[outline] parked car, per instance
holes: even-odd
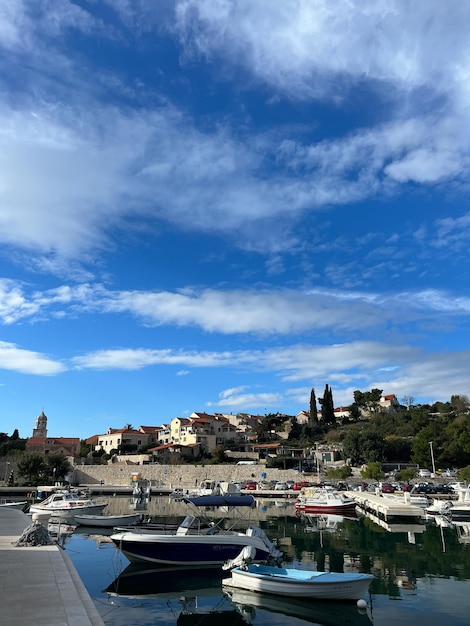
[[[455,477],[459,474],[458,470],[456,470],[448,469],[443,472],[442,471],[442,476],[450,478],[451,477]]]
[[[305,481],[296,481],[293,486],[293,490],[297,491],[302,489],[303,488],[308,487],[310,486],[309,482]]]
[[[449,485],[443,484],[439,484],[435,486],[436,488],[436,493],[443,494],[450,494],[454,492],[453,488]]]
[[[413,491],[417,493],[428,494],[433,494],[437,493],[436,487],[434,484],[430,483],[419,483],[415,486]]]
[[[293,489],[293,487],[295,483],[295,481],[289,480],[288,480],[284,482],[286,482],[286,487],[288,490]]]
[[[283,491],[287,489],[287,486],[285,482],[279,481],[275,484],[274,489],[276,491]]]
[[[254,481],[246,481],[245,488],[247,490],[256,490],[257,488],[257,483]]]
[[[395,488],[392,484],[388,483],[383,483],[381,487],[382,494],[383,493],[393,493],[395,492]]]
[[[431,473],[430,470],[422,468],[423,469],[420,469],[418,473],[419,477],[425,478],[429,478],[431,477]]]

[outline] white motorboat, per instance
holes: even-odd
[[[223,579],[222,583],[224,587],[235,588],[295,598],[330,600],[345,600],[356,601],[364,597],[373,578],[371,574],[359,573],[346,573],[324,572],[273,567],[260,564],[252,563],[244,567],[234,568],[231,572],[231,578]]]
[[[133,489],[132,494],[134,498],[144,499],[145,498],[149,498],[151,494],[151,488],[149,480],[144,479],[140,479],[133,482]]]
[[[458,500],[453,502],[450,510],[450,514],[452,521],[470,521],[470,487],[462,487],[456,491],[458,495]]]
[[[437,515],[443,515],[449,517],[453,522],[460,521],[470,521],[470,489],[469,487],[457,489],[458,501],[452,501],[448,500],[444,501],[434,499],[432,504],[426,509],[426,513],[430,516]]]
[[[118,515],[99,515],[83,514],[74,515],[74,520],[77,524],[85,526],[105,527],[112,528],[119,526],[129,526],[141,523],[144,517],[143,513],[137,513]]]
[[[225,481],[219,481],[207,479],[201,482],[200,486],[188,489],[184,489],[180,487],[174,489],[170,496],[172,498],[180,501],[188,497],[215,496],[237,495],[241,495],[242,492],[239,484]]]
[[[53,493],[47,498],[39,503],[31,504],[29,509],[29,513],[36,514],[48,514],[65,518],[73,518],[77,514],[91,514],[95,515],[101,513],[108,503],[94,500],[73,491],[58,491]]]
[[[148,532],[141,533],[133,531],[122,532],[111,535],[111,539],[122,553],[132,562],[146,562],[170,565],[221,565],[225,562],[236,557],[245,546],[252,546],[255,552],[255,560],[264,561],[270,557],[279,558],[282,554],[259,527],[252,526],[243,532],[221,528],[224,518],[218,521],[220,525],[202,525],[194,515],[187,515],[177,529],[172,531]],[[246,495],[239,496],[204,496],[197,498],[187,498],[187,502],[200,507],[214,506],[225,507],[253,507],[254,497]]]
[[[344,493],[333,490],[313,488],[303,488],[295,503],[296,509],[301,512],[310,513],[338,514],[349,515],[354,513],[356,509],[356,504],[355,500],[345,495]]]
[[[426,507],[425,511],[427,515],[431,517],[436,516],[440,516],[449,515],[453,505],[453,502],[449,500],[445,500],[433,499],[432,503]]]

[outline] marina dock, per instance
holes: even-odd
[[[104,626],[104,623],[86,589],[67,554],[57,544],[30,547],[14,545],[31,522],[30,518],[20,511],[12,509],[0,508],[0,598],[2,626],[23,626],[30,623],[39,626]]]
[[[425,512],[423,508],[410,503],[405,494],[403,498],[396,498],[384,496],[368,492],[355,492],[347,492],[347,495],[355,500],[357,505],[362,511],[367,512],[386,522],[397,518],[402,519],[406,518],[411,519],[425,519]]]

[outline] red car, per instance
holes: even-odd
[[[250,490],[256,490],[257,488],[257,483],[253,481],[247,481],[245,487],[245,489]]]
[[[395,487],[389,483],[383,483],[381,489],[382,493],[394,493],[395,491]]]
[[[296,482],[295,482],[292,488],[294,489],[292,490],[300,490],[305,487],[309,487],[310,486],[309,482],[305,481],[298,481]]]

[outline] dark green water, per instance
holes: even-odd
[[[435,626],[468,626],[470,622],[470,527],[441,527],[433,523],[401,523],[385,528],[365,517],[352,520],[330,518],[326,520],[297,518],[291,503],[258,502],[255,520],[267,533],[270,538],[276,538],[285,555],[285,560],[303,567],[321,570],[371,572],[375,577],[370,589],[369,608],[363,613],[353,604],[304,602],[236,591],[232,597],[223,593],[220,572],[216,570],[196,570],[130,566],[126,558],[112,544],[104,542],[99,530],[80,527],[63,544],[106,623],[113,626],[176,625],[224,626],[250,624],[261,626],[316,624],[326,625],[389,626],[400,624]],[[147,512],[155,516],[168,515],[173,504],[157,498],[148,503]],[[113,513],[129,511],[129,500],[113,501]]]

